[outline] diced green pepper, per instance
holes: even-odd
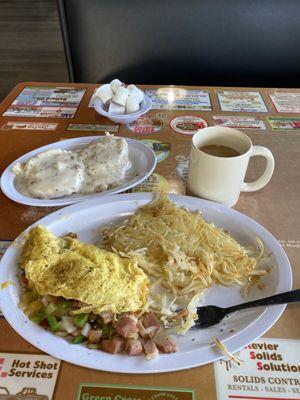
[[[76,326],[81,328],[87,323],[89,315],[87,314],[79,314],[75,317],[74,322]]]
[[[52,314],[56,311],[57,307],[56,305],[51,303],[52,304],[50,304],[46,307],[45,312],[47,315],[51,315]]]
[[[71,343],[75,344],[79,344],[86,340],[86,337],[82,335],[77,335],[79,336],[75,336],[71,341]]]
[[[113,326],[109,325],[102,325],[104,326],[100,329],[102,329],[102,333],[101,337],[104,339],[110,339],[114,329]]]
[[[40,310],[33,314],[30,318],[31,321],[36,323],[39,324],[44,320],[46,316],[45,314],[45,310],[43,309],[41,310]]]
[[[56,318],[55,316],[49,315],[48,314],[47,318],[49,325],[52,331],[55,332],[57,331],[59,327],[59,323]]]

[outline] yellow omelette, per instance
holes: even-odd
[[[75,299],[88,304],[75,312],[90,312],[99,313],[103,311],[109,311],[113,313],[132,312],[138,311],[145,305],[148,292],[149,281],[142,269],[138,267],[135,260],[123,258],[116,254],[89,244],[83,243],[76,239],[68,237],[62,238],[57,237],[43,226],[37,226],[30,231],[21,253],[20,265],[25,271],[26,276],[30,283],[40,295],[62,296],[67,299]]]

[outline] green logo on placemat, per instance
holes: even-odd
[[[192,389],[183,389],[164,387],[154,387],[132,386],[123,385],[125,386],[100,384],[87,383],[80,385],[77,400],[195,400],[195,391]]]

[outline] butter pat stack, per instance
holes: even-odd
[[[99,98],[107,109],[109,113],[114,114],[131,114],[140,111],[140,106],[144,99],[144,93],[139,88],[132,84],[127,86],[118,79],[115,79],[109,83],[111,84],[105,84],[98,88],[95,94],[95,96]]]

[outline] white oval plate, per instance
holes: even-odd
[[[12,327],[26,340],[43,351],[71,363],[94,369],[126,373],[156,373],[191,368],[214,361],[224,356],[211,342],[214,335],[225,343],[230,352],[237,351],[255,340],[266,332],[276,321],[284,310],[285,305],[259,308],[237,312],[216,326],[201,330],[192,330],[187,335],[176,338],[179,348],[177,353],[166,355],[160,355],[152,361],[146,361],[143,356],[131,357],[124,355],[113,355],[87,348],[82,345],[73,345],[32,323],[18,307],[20,289],[17,276],[19,272],[17,266],[20,250],[20,245],[24,239],[22,234],[9,248],[3,257],[0,266],[2,283],[7,281],[13,282],[0,292],[0,307],[5,317]],[[264,243],[267,251],[273,253],[269,263],[274,267],[266,280],[267,289],[252,292],[251,299],[263,297],[291,289],[292,276],[289,262],[285,252],[275,238],[263,227],[245,215],[224,206],[208,201],[181,195],[170,195],[171,200],[191,210],[201,210],[206,220],[212,221],[217,225],[226,229],[244,245],[255,245],[255,235],[260,237]],[[72,231],[78,233],[79,239],[93,244],[98,238],[98,229],[100,225],[122,220],[136,211],[138,207],[147,203],[152,199],[153,193],[135,193],[110,196],[79,203],[54,212],[33,225],[42,224],[59,236]],[[245,301],[238,288],[214,286],[207,291],[203,304],[227,306]]]
[[[101,197],[122,192],[127,190],[143,182],[153,171],[156,165],[155,155],[152,149],[143,142],[128,138],[124,138],[128,144],[129,152],[129,158],[132,162],[132,166],[126,173],[124,182],[121,185],[109,190],[93,194],[75,194],[54,199],[39,199],[26,196],[19,192],[15,187],[14,183],[15,175],[12,171],[13,166],[18,163],[23,163],[32,157],[44,151],[57,148],[69,150],[79,148],[98,138],[97,136],[92,136],[88,137],[82,137],[56,142],[36,149],[20,157],[13,162],[6,168],[1,177],[1,189],[6,196],[12,200],[26,205],[46,207],[67,205],[95,198],[99,199]]]

